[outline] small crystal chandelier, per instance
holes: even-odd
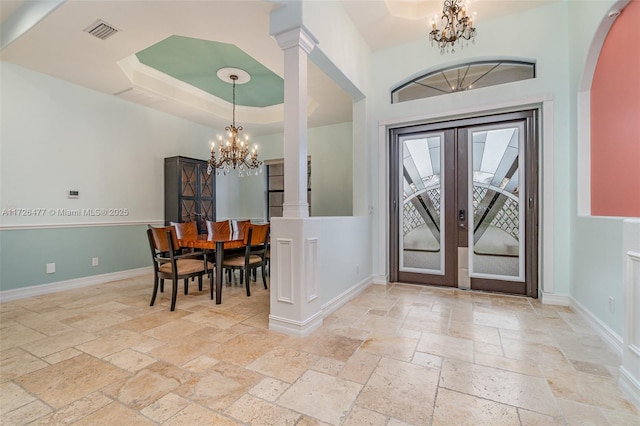
[[[232,125],[225,127],[227,138],[226,143],[221,136],[218,136],[218,150],[219,158],[216,157],[216,142],[211,140],[211,157],[208,161],[207,173],[211,174],[214,168],[219,175],[221,169],[225,175],[231,170],[238,170],[239,176],[243,176],[245,172],[255,170],[256,175],[262,171],[262,167],[263,162],[258,160],[257,144],[250,151],[249,142],[249,137],[245,134],[243,139],[239,133],[243,130],[242,126],[236,126],[235,121],[235,92],[236,82],[239,78],[237,74],[231,74],[226,77],[232,82],[233,88],[233,106]],[[221,76],[222,69],[218,72],[218,76]]]
[[[457,40],[463,48],[462,41],[465,40],[475,39],[476,34],[476,30],[473,26],[472,18],[467,15],[466,5],[460,5],[461,0],[445,0],[443,8],[443,12],[440,20],[444,25],[441,31],[437,28],[437,16],[436,14],[431,22],[432,26],[432,31],[428,34],[433,46],[434,40],[440,49],[441,53],[448,52],[448,45],[451,44],[451,52],[454,53],[454,47]]]

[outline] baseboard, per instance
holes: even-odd
[[[324,318],[328,316],[337,310],[355,297],[368,287],[372,282],[372,278],[368,277],[326,303],[321,307],[322,311],[322,317]]]
[[[388,276],[386,275],[376,275],[372,276],[372,283],[378,285],[387,285],[388,283]]]
[[[620,376],[618,384],[622,390],[631,400],[640,411],[640,382],[635,378],[621,365],[620,370]]]
[[[551,293],[547,293],[541,292],[541,303],[543,304],[563,306],[570,306],[570,297],[567,295],[559,295]]]
[[[84,277],[68,280],[8,290],[0,291],[0,302],[5,302],[46,294],[73,289],[115,281],[136,277],[147,274],[151,274],[153,271],[152,266],[134,269]]]
[[[295,321],[273,315],[269,315],[269,330],[279,332],[288,335],[298,337],[303,337],[307,336],[322,326],[322,312],[317,313],[305,321]]]
[[[614,331],[598,318],[579,302],[572,297],[570,297],[570,306],[579,313],[610,347],[617,355],[622,356],[623,350],[623,339]]]

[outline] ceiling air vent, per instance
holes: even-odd
[[[98,21],[84,30],[86,32],[102,40],[104,40],[108,38],[119,31],[118,29],[111,25],[99,19]]]

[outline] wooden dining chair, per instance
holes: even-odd
[[[198,234],[197,222],[193,221],[188,222],[170,222],[170,225],[175,227],[176,233],[178,239],[197,238]]]
[[[231,270],[240,269],[245,282],[247,296],[250,296],[250,271],[261,266],[262,277],[264,288],[267,289],[265,270],[266,259],[265,258],[267,244],[269,237],[269,224],[260,225],[250,224],[245,235],[245,247],[242,253],[225,255],[222,267]]]
[[[159,287],[163,290],[165,279],[172,279],[171,311],[175,311],[179,280],[184,280],[184,295],[188,294],[188,278],[198,277],[199,291],[202,291],[202,276],[212,272],[204,252],[196,252],[184,254],[179,254],[179,247],[175,227],[171,226],[165,227],[148,227],[147,234],[152,256],[154,271],[154,286],[150,306],[154,305]],[[211,298],[213,298],[213,286],[210,285]]]
[[[221,234],[224,235],[230,233],[230,225],[228,220],[220,221],[214,221],[206,220],[207,231],[208,235],[212,236],[213,235],[217,235]]]

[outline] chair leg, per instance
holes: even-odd
[[[202,291],[203,285],[203,280],[202,275],[198,275],[198,283],[199,291]]]
[[[162,292],[163,294],[164,290],[164,279],[160,279],[160,292]]]
[[[153,292],[150,304],[150,306],[152,306],[154,305],[157,294],[159,284],[159,280],[157,276],[155,277],[154,278],[154,283]]]
[[[265,289],[268,289],[267,285],[266,280],[265,264],[263,264],[261,268],[263,284]]]
[[[188,293],[188,278],[184,279],[184,294],[187,295]]]
[[[244,274],[246,289],[247,296],[250,296],[250,270],[248,269],[246,269],[246,273]],[[241,271],[241,276],[242,274],[242,269]]]
[[[176,301],[177,297],[178,287],[178,280],[174,278],[173,283],[171,306],[170,310],[173,311],[175,310]]]

